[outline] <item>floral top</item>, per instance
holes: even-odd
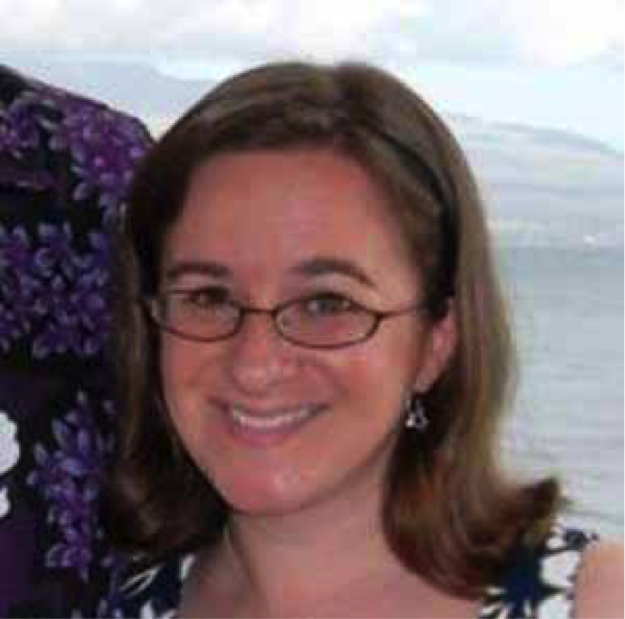
[[[0,65],[0,616],[107,616],[109,580],[114,561],[100,530],[97,508],[104,461],[111,450],[111,423],[114,417],[107,368],[103,353],[109,325],[108,296],[110,229],[118,216],[133,168],[151,142],[142,123],[107,106],[36,81]]]
[[[596,535],[556,524],[542,545],[535,548],[520,547],[514,552],[500,580],[489,587],[481,603],[477,619],[564,619],[574,617],[574,597],[576,576],[582,554],[587,545],[597,539]],[[117,605],[112,607],[114,617],[139,617],[143,619],[164,618],[173,618],[180,603],[182,587],[188,573],[194,562],[194,555],[174,556],[168,561],[140,572],[131,572],[124,580],[118,592]]]

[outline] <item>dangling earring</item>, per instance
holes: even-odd
[[[404,424],[407,429],[421,432],[425,430],[429,422],[426,416],[424,406],[419,393],[415,391],[407,398],[405,404],[406,416]]]

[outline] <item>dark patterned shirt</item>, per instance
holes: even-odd
[[[575,581],[582,554],[588,544],[597,539],[596,535],[556,525],[542,544],[532,548],[520,546],[513,552],[500,580],[489,587],[481,602],[477,619],[568,619],[574,616]],[[118,606],[112,609],[115,617],[140,617],[144,619],[173,618],[180,604],[183,585],[195,558],[192,553],[176,557],[144,571],[130,573],[121,584],[118,599]]]
[[[104,105],[27,78],[0,65],[0,616],[91,616],[108,614],[108,579],[114,561],[100,530],[97,508],[104,462],[111,449],[111,421],[113,416],[108,375],[103,353],[110,322],[108,306],[110,231],[119,215],[133,167],[149,146],[148,133],[139,122]]]

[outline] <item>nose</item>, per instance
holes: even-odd
[[[228,366],[233,380],[237,387],[243,392],[251,396],[263,394],[275,386],[278,386],[293,376],[297,368],[296,352],[291,344],[287,342],[278,334],[270,316],[263,313],[248,313],[245,318],[238,333],[232,338],[229,353]]]

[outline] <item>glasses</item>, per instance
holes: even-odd
[[[244,305],[230,298],[227,290],[215,287],[187,290],[169,290],[142,300],[153,322],[161,329],[185,339],[206,342],[213,342],[233,337],[239,332],[247,315],[252,314],[266,314],[270,316],[277,332],[283,339],[293,344],[308,348],[330,349],[353,345],[364,341],[374,334],[383,320],[417,311],[422,308],[422,303],[414,304],[398,310],[382,312],[367,308],[343,296],[329,293],[318,294],[288,301],[270,309],[265,309]]]

